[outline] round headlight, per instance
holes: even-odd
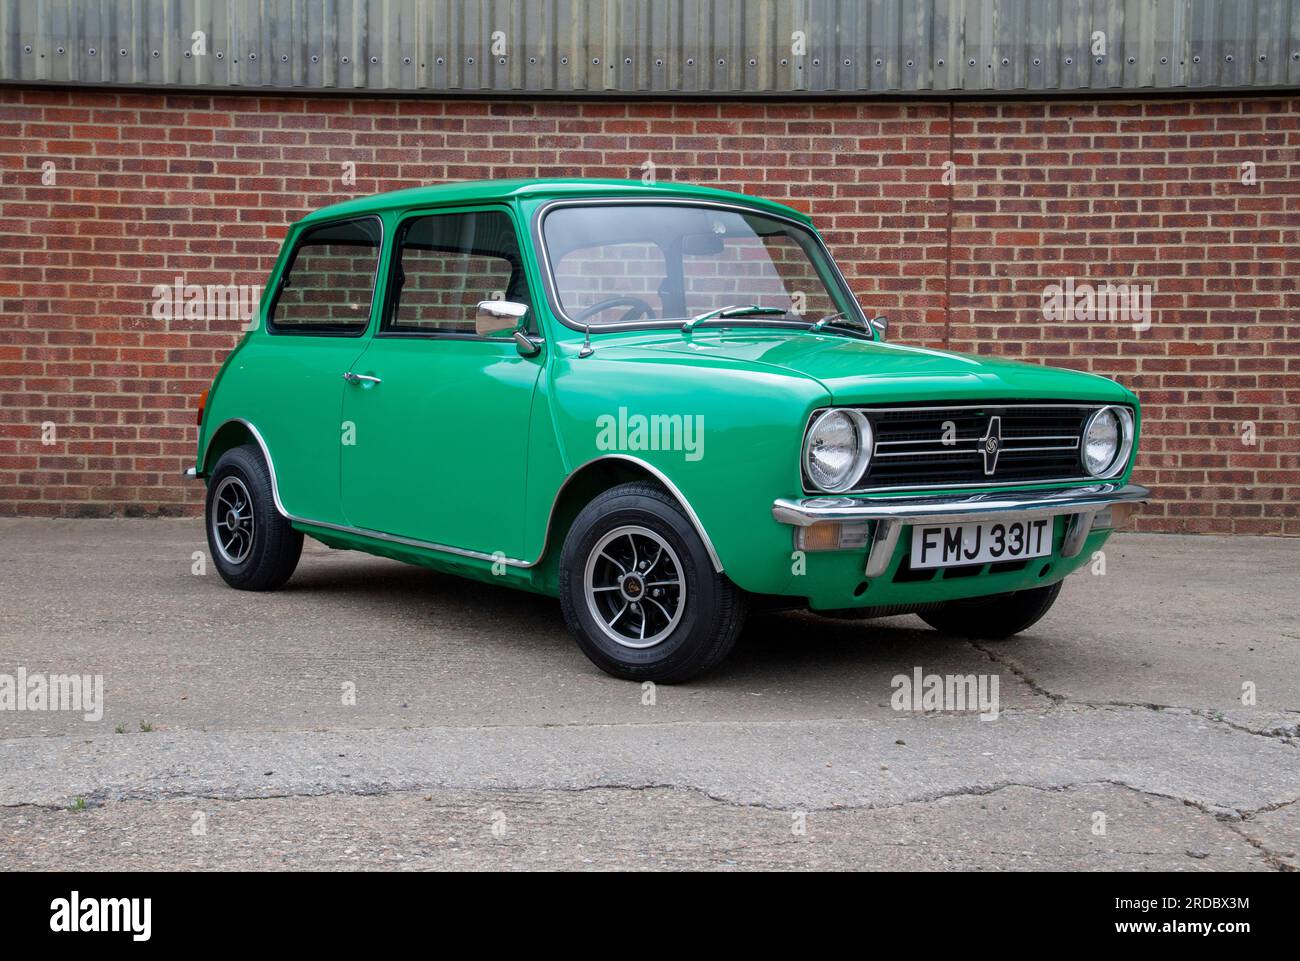
[[[857,410],[830,410],[818,415],[809,431],[805,445],[804,464],[807,477],[815,487],[824,492],[835,493],[849,490],[862,475],[870,458],[873,444],[872,430],[865,416]]]
[[[1132,443],[1132,415],[1127,409],[1116,407],[1102,407],[1091,416],[1085,426],[1081,443],[1083,467],[1091,475],[1097,477],[1110,477],[1122,472],[1126,464]]]

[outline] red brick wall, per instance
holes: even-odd
[[[312,209],[350,196],[451,179],[521,176],[640,176],[643,161],[654,160],[659,178],[711,184],[783,200],[814,215],[866,307],[890,315],[897,339],[1041,361],[1113,375],[1138,391],[1145,403],[1145,437],[1137,476],[1159,496],[1138,524],[1152,530],[1300,534],[1300,292],[1300,99],[1123,102],[725,103],[510,102],[236,97],[0,89],[0,514],[194,513],[201,489],[179,477],[194,455],[193,401],[237,338],[239,321],[156,320],[150,313],[156,284],[262,284],[288,223]],[[1047,322],[1039,309],[1044,286],[1069,279],[1152,285],[1154,322],[1143,332],[1116,321]],[[342,164],[356,163],[356,185],[342,184]],[[1255,184],[1241,182],[1244,162],[1254,163]],[[44,163],[53,163],[55,184],[41,183]],[[56,424],[52,444],[41,443],[45,422]],[[1254,445],[1241,439],[1246,424],[1254,424]]]

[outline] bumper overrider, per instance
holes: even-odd
[[[1106,516],[1115,505],[1149,502],[1151,492],[1140,485],[1101,483],[1071,489],[964,495],[933,495],[921,497],[887,497],[870,499],[841,496],[822,496],[803,499],[778,498],[772,505],[772,515],[778,522],[805,529],[820,524],[873,524],[864,575],[877,578],[885,573],[896,549],[900,533],[905,526],[928,524],[949,524],[982,521],[1029,521],[1066,515],[1070,518],[1060,555],[1066,558],[1077,556],[1100,514]]]

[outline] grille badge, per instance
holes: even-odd
[[[994,475],[1000,451],[1001,439],[1001,415],[994,415],[990,417],[988,428],[981,440],[981,452],[983,456],[983,466],[985,476]]]

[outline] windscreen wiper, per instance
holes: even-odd
[[[699,314],[684,322],[681,328],[683,332],[689,333],[699,324],[713,320],[719,320],[752,315],[783,315],[787,313],[787,309],[774,307],[767,307],[751,304],[749,305],[731,305],[715,309]]]

